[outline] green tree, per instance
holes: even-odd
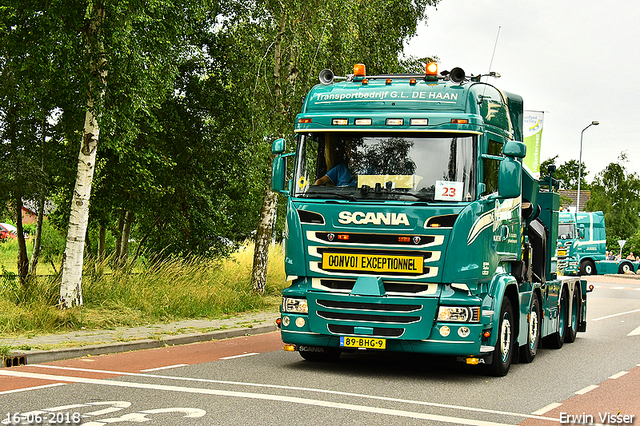
[[[51,163],[56,161],[58,151],[49,122],[54,111],[61,100],[58,90],[65,86],[64,77],[60,75],[52,57],[65,46],[65,40],[53,41],[47,38],[50,32],[55,32],[59,24],[50,14],[41,13],[36,2],[25,2],[7,1],[0,9],[0,159],[3,171],[0,175],[0,202],[4,206],[10,203],[18,232],[18,274],[24,287],[29,283],[29,275],[35,274],[40,244],[36,245],[30,266],[28,260],[21,213],[24,200],[36,201],[41,214],[46,196],[51,193]],[[41,218],[35,235],[38,243],[42,224]]]
[[[617,240],[630,238],[636,231],[640,222],[638,215],[640,211],[640,179],[636,173],[629,173],[624,165],[628,161],[626,153],[622,151],[617,162],[610,163],[604,170],[597,174],[591,187],[591,199],[587,202],[586,206],[589,211],[604,211],[607,236],[607,247],[617,247]]]
[[[84,124],[80,139],[76,178],[69,213],[69,223],[60,290],[60,307],[82,304],[81,284],[85,244],[89,215],[89,206],[99,140],[101,133],[112,145],[125,147],[133,143],[140,130],[135,121],[138,112],[146,112],[160,104],[171,90],[176,72],[177,58],[187,52],[189,46],[182,46],[183,37],[190,29],[186,16],[197,18],[203,13],[205,5],[197,1],[135,0],[113,3],[76,0],[75,2],[65,2],[65,14],[58,17],[62,20],[69,18],[65,36],[74,35],[77,39],[77,53],[84,59],[79,66],[70,66],[70,72],[78,83],[77,91],[85,94],[81,103],[84,107]],[[63,35],[53,34],[53,38]]]
[[[569,160],[558,166],[556,163],[559,155],[557,155],[542,162],[540,168],[543,174],[547,175],[547,170],[550,165],[556,166],[556,170],[554,177],[559,183],[559,188],[567,190],[578,190],[578,185],[579,163],[575,160]],[[587,190],[590,186],[586,181],[586,177],[589,173],[586,168],[584,162],[582,163],[581,178],[581,190]]]
[[[262,18],[254,21],[268,31],[261,34],[257,51],[260,56],[255,60],[263,78],[257,79],[251,104],[260,105],[262,109],[254,112],[259,131],[252,138],[256,145],[263,145],[261,152],[268,152],[265,141],[292,134],[294,115],[299,111],[301,98],[315,82],[320,69],[330,68],[339,75],[350,74],[354,63],[365,63],[370,74],[406,71],[406,66],[415,66],[416,61],[402,62],[400,58],[405,42],[415,34],[418,22],[426,18],[425,12],[427,6],[436,4],[438,0],[402,1],[371,4],[359,0],[339,1],[301,1],[297,0],[279,1],[267,0],[256,4],[258,8],[253,12]],[[272,236],[272,229],[277,197],[267,187],[264,194],[256,235],[255,253],[252,274],[252,288],[261,293],[265,287],[268,246]],[[236,34],[243,38],[251,21],[251,15],[245,15]]]

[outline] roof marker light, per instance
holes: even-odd
[[[387,85],[390,85],[392,82],[393,81],[389,78],[388,77],[385,81],[386,86]]]
[[[451,123],[456,124],[468,124],[469,122],[469,120],[467,119],[451,119]]]
[[[386,125],[391,126],[400,126],[404,124],[404,119],[400,118],[387,118],[386,121]]]
[[[370,118],[362,118],[360,119],[355,119],[354,124],[357,125],[372,125],[372,119]]]
[[[332,121],[332,125],[348,125],[348,122],[349,120],[345,118],[333,118]]]
[[[438,70],[437,63],[433,62],[431,62],[426,65],[426,69],[425,80],[430,81],[437,81],[438,79]]]
[[[365,77],[366,75],[366,68],[364,64],[355,64],[353,69],[353,73],[355,77]]]
[[[312,121],[312,119],[310,118],[300,118],[298,121],[298,123],[304,124],[307,123],[311,123]]]

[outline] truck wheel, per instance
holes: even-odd
[[[533,361],[538,351],[541,329],[541,321],[542,317],[540,309],[540,303],[538,297],[534,295],[528,317],[528,322],[527,343],[520,348],[520,361],[522,362],[529,363]]]
[[[334,362],[338,360],[341,354],[341,351],[335,349],[329,348],[324,348],[325,352],[300,351],[299,353],[306,361],[315,362]]]
[[[629,262],[625,261],[620,264],[618,271],[619,274],[624,274],[628,272],[634,272],[634,268],[632,264]]]
[[[580,275],[595,275],[596,273],[595,267],[592,261],[590,260],[582,260],[580,264]]]
[[[509,371],[512,359],[514,343],[514,332],[513,328],[515,324],[514,322],[512,305],[509,299],[505,297],[502,303],[500,314],[500,321],[498,331],[499,333],[495,350],[494,350],[492,363],[489,366],[489,371],[491,375],[499,377],[505,376]]]
[[[548,342],[550,347],[555,349],[559,349],[563,346],[565,339],[567,329],[568,305],[568,298],[567,291],[568,290],[564,289],[561,294],[560,303],[558,307],[558,327],[557,331],[548,338]]]
[[[567,328],[565,338],[565,343],[573,343],[576,339],[578,330],[578,326],[581,309],[580,304],[581,299],[579,298],[580,293],[579,288],[580,287],[576,286],[573,293],[572,304],[571,312],[570,312],[567,324]]]

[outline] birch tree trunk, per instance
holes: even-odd
[[[129,243],[131,228],[133,221],[133,214],[131,211],[127,210],[125,214],[124,227],[123,225],[122,233],[121,246],[119,264],[122,267],[126,267],[128,259],[129,249]]]
[[[268,186],[265,192],[261,209],[254,247],[254,254],[251,280],[253,292],[264,293],[266,284],[269,246],[271,239],[271,235],[277,202],[277,194],[270,189],[270,179],[268,179]],[[278,32],[276,36],[276,40],[274,50],[274,69],[273,73],[274,77],[276,114],[284,114],[284,107],[282,97],[282,90],[280,69],[282,60],[282,49],[283,41],[286,25],[286,12],[283,6],[281,13]]]
[[[269,245],[271,241],[272,234],[273,221],[275,214],[277,194],[267,188],[263,201],[260,213],[260,221],[257,229],[253,262],[252,275],[252,291],[263,293],[266,285],[268,257],[268,253]]]
[[[114,253],[113,259],[113,263],[114,267],[119,267],[119,263],[121,255],[122,242],[124,222],[125,216],[125,209],[120,209],[118,216],[118,221],[116,227],[116,237]]]
[[[37,267],[41,250],[42,229],[44,216],[44,209],[46,198],[43,191],[39,196],[37,204],[37,223],[36,232],[34,237],[32,257],[30,263],[28,280],[35,279],[37,276]],[[47,155],[46,147],[47,147],[46,141],[47,131],[47,121],[46,119],[42,121],[42,129],[41,142],[42,146],[41,165],[41,170],[44,172]]]
[[[18,246],[19,246],[17,268],[18,266],[18,273],[21,283],[24,288],[27,288],[29,265],[22,221],[22,208],[23,206],[21,196],[17,196],[15,202],[17,236]]]
[[[100,224],[99,227],[98,250],[97,248],[98,258],[98,262],[101,266],[104,262],[106,253],[106,228],[104,224]]]
[[[104,46],[101,41],[101,25],[104,19],[104,10],[100,9],[94,11],[94,16],[87,27],[86,34],[90,51],[90,67],[93,79],[90,84],[82,138],[78,159],[77,173],[71,208],[65,251],[63,256],[62,279],[60,289],[59,307],[63,309],[69,308],[75,305],[82,305],[82,292],[81,287],[85,238],[88,225],[89,213],[89,204],[93,177],[95,168],[96,154],[99,137],[99,126],[95,112],[95,99],[101,100],[105,94],[107,73],[106,68],[107,61]]]
[[[44,214],[45,199],[44,195],[40,195],[38,202],[37,209],[37,225],[36,232],[34,238],[34,247],[30,264],[29,271],[29,279],[34,279],[37,275],[37,267],[41,250],[42,228],[43,224]]]

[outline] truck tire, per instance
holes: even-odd
[[[534,294],[528,317],[527,341],[524,346],[520,347],[520,361],[522,362],[529,363],[533,361],[538,351],[541,332],[541,323],[542,317],[540,307],[540,302],[537,296]]]
[[[489,366],[489,373],[494,376],[499,377],[505,376],[508,372],[510,368],[512,360],[515,334],[513,328],[515,324],[514,321],[512,305],[509,299],[505,297],[502,303],[500,314],[500,319],[498,329],[498,336],[495,349],[493,353],[493,357],[492,362]]]
[[[580,275],[594,275],[596,274],[596,270],[594,264],[591,260],[582,260],[580,264]]]
[[[560,301],[558,308],[558,328],[556,332],[548,337],[548,346],[554,349],[559,349],[563,346],[567,332],[568,306],[568,296],[566,288],[562,290]]]
[[[580,291],[579,286],[576,285],[573,293],[572,302],[571,312],[569,312],[566,331],[565,340],[566,343],[572,343],[576,340],[578,331],[578,326],[580,321],[581,305]]]
[[[330,348],[325,348],[325,352],[300,351],[299,353],[301,357],[307,361],[314,362],[336,362],[339,358],[341,354],[341,351],[336,349]]]
[[[619,266],[618,273],[620,274],[624,274],[628,272],[634,272],[634,268],[632,263],[627,261],[623,261]]]

